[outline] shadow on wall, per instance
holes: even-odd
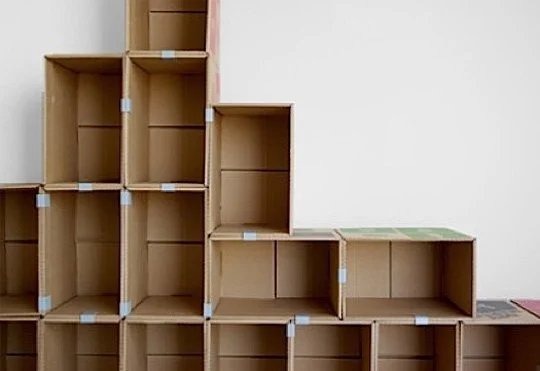
[[[101,33],[98,39],[101,43],[101,48],[96,51],[101,52],[123,52],[125,48],[125,0],[98,0],[95,7],[99,7],[99,13],[101,21],[101,26],[97,32]]]

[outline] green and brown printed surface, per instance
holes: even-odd
[[[447,228],[344,228],[338,230],[345,240],[373,240],[398,241],[402,240],[417,241],[471,241],[475,238]]]

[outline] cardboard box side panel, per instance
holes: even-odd
[[[459,350],[457,348],[457,326],[440,326],[435,328],[434,334],[435,360],[436,370],[441,371],[454,371],[458,368],[457,355]]]
[[[462,334],[463,340],[463,358],[494,358],[504,356],[505,351],[504,330],[504,326],[486,325],[463,325],[463,330]]]
[[[199,324],[195,325],[159,324],[161,325],[147,325],[147,355],[189,356],[193,356],[197,355],[202,357],[203,353],[203,326]]]
[[[210,155],[209,160],[210,174],[209,172],[210,202],[210,232],[214,231],[215,228],[221,224],[221,120],[221,115],[214,110],[214,123],[210,124],[208,129],[210,137]]]
[[[289,137],[289,188],[288,197],[289,195],[288,204],[288,232],[289,234],[293,233],[293,223],[292,223],[294,215],[293,208],[294,204],[293,200],[294,184],[294,168],[295,164],[294,153],[294,142],[295,110],[293,104],[290,109]]]
[[[129,324],[125,323],[126,335],[126,345],[127,353],[125,358],[127,367],[125,370],[136,371],[147,371],[146,366],[147,366],[146,357],[147,352],[146,325],[136,324]]]
[[[7,295],[37,295],[38,291],[38,248],[37,243],[6,243],[4,246],[4,253],[0,259],[1,261],[5,262],[5,271],[2,267],[2,263],[0,262],[0,274],[6,277],[6,285],[2,287]]]
[[[375,342],[374,335],[375,337],[374,325],[367,326],[363,326],[360,330],[361,334],[361,360],[362,362],[361,371],[372,371],[376,367],[372,365],[376,364],[375,363],[376,352],[374,348],[375,346]]]
[[[78,143],[79,173],[77,179],[81,182],[101,182],[120,183],[120,162],[121,130],[119,126],[113,127],[80,127],[78,130]],[[120,102],[119,98],[114,102]]]
[[[77,369],[76,362],[77,345],[76,336],[76,326],[70,325],[61,325],[44,323],[44,362],[45,370],[70,371]]]
[[[347,261],[347,273],[346,298],[390,298],[390,244],[387,242],[348,242],[346,247]]]
[[[340,258],[340,242],[331,242],[333,243],[328,243],[330,247],[329,255],[329,293],[330,301],[335,313],[337,313],[338,317],[341,317],[341,285],[338,278],[339,272],[340,267],[341,269]]]
[[[308,326],[296,326],[295,349],[295,356],[300,357],[333,358],[355,358],[360,359],[362,356],[362,340],[363,329],[359,326],[343,325],[345,326],[333,325],[312,325]]]
[[[515,326],[511,327],[506,330],[506,336],[507,368],[513,370],[537,370],[540,366],[540,326]]]
[[[226,357],[281,357],[285,360],[287,356],[287,343],[285,331],[285,326],[281,325],[234,325],[220,325],[219,340],[219,356]]]
[[[206,28],[207,16],[206,12],[150,12],[149,17],[149,50],[167,50],[202,51],[206,50],[205,44],[206,40]]]
[[[119,350],[119,333],[117,325],[103,324],[94,324],[90,326],[84,324],[76,325],[77,331],[77,355],[117,355]]]
[[[287,370],[287,359],[285,358],[278,359],[266,358],[231,357],[219,358],[219,371],[249,371],[253,370],[262,371],[283,371]]]
[[[148,371],[176,370],[203,370],[203,356],[178,356],[170,355],[166,356],[154,355],[152,356],[148,356],[147,363],[148,367]]]
[[[5,360],[7,345],[6,330],[6,326],[1,324],[0,325],[0,371],[5,371],[6,367]]]
[[[53,61],[47,60],[46,65],[45,121],[44,140],[44,178],[46,183],[70,182],[77,178],[78,173],[77,168],[77,87],[77,74]]]
[[[316,357],[309,358],[307,357],[296,358],[295,367],[295,371],[357,371],[361,370],[361,359],[334,359],[328,358],[328,359]]]
[[[96,71],[81,73],[78,74],[78,85],[79,91],[77,103],[78,110],[77,115],[77,120],[78,126],[107,127],[120,126],[120,119],[121,113],[119,107],[119,102],[121,98],[122,82],[121,70],[114,71],[118,73],[107,73],[97,70]],[[104,64],[108,63],[108,59],[104,59]],[[100,60],[96,59],[98,65]]]
[[[434,333],[433,335],[434,327],[421,327],[409,325],[379,325],[379,357],[391,358],[396,357],[432,357],[434,354]]]
[[[465,359],[462,364],[462,371],[506,371],[504,359]]]
[[[128,209],[128,239],[127,243],[128,247],[127,255],[128,259],[127,293],[133,309],[137,305],[147,296],[148,290],[147,284],[148,270],[147,233],[147,193],[132,192],[132,204]]]
[[[76,212],[77,225],[76,226],[76,236],[77,242],[87,242],[120,243],[120,208],[119,193],[114,191],[107,191],[105,192],[82,192],[74,193],[77,199]],[[106,218],[102,217],[107,214]]]
[[[445,250],[444,259],[444,284],[443,282],[444,293],[446,297],[470,316],[474,316],[475,300],[475,281],[474,246],[474,242],[454,242],[448,244]]]
[[[408,359],[378,359],[377,371],[397,371],[395,370],[404,371],[434,371],[434,366],[433,361],[429,359],[424,360]]]
[[[208,18],[206,34],[207,34],[206,44],[206,48],[209,53],[212,63],[216,66],[220,66],[220,4],[220,0],[208,0]],[[214,102],[218,102],[218,100]]]
[[[37,350],[36,343],[36,322],[8,322],[6,325],[6,353],[10,355],[35,355]]]
[[[210,345],[210,362],[205,365],[205,371],[220,371],[219,352],[220,330],[219,325],[213,325],[209,323],[211,322],[206,322],[208,330],[209,341]]]
[[[287,337],[287,371],[294,371],[295,367],[295,359],[296,355],[295,348],[295,337]]]
[[[210,279],[209,280],[209,299],[211,304],[215,307],[218,303],[220,299],[221,295],[222,285],[222,256],[221,243],[219,242],[210,241],[209,272]]]
[[[118,356],[112,356],[90,355],[77,355],[77,371],[93,371],[97,370],[104,371],[114,371],[118,370]]]
[[[38,237],[38,213],[35,205],[36,193],[34,189],[27,191],[8,191],[4,192],[5,202],[2,212],[5,212],[5,216],[2,220],[5,222],[4,229],[2,236],[5,242],[22,242],[37,241]]]
[[[118,244],[104,243],[82,243],[77,243],[77,291],[78,295],[119,295],[120,273],[120,253]]]
[[[126,33],[127,42],[126,42],[128,50],[149,50],[149,0],[127,0]]]

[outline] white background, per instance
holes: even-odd
[[[296,102],[295,175],[294,223],[296,227],[353,226],[449,226],[478,236],[478,295],[485,298],[540,297],[540,21],[540,2],[536,0],[341,0],[329,1],[297,0],[222,0],[222,100],[229,102]],[[0,13],[0,44],[3,50],[0,62],[0,182],[40,181],[41,177],[41,119],[40,96],[43,86],[41,55],[47,53],[123,51],[123,0],[27,0],[5,2]]]

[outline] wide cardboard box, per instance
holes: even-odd
[[[0,320],[0,370],[11,371],[35,371],[37,367],[37,321],[7,320]]]

